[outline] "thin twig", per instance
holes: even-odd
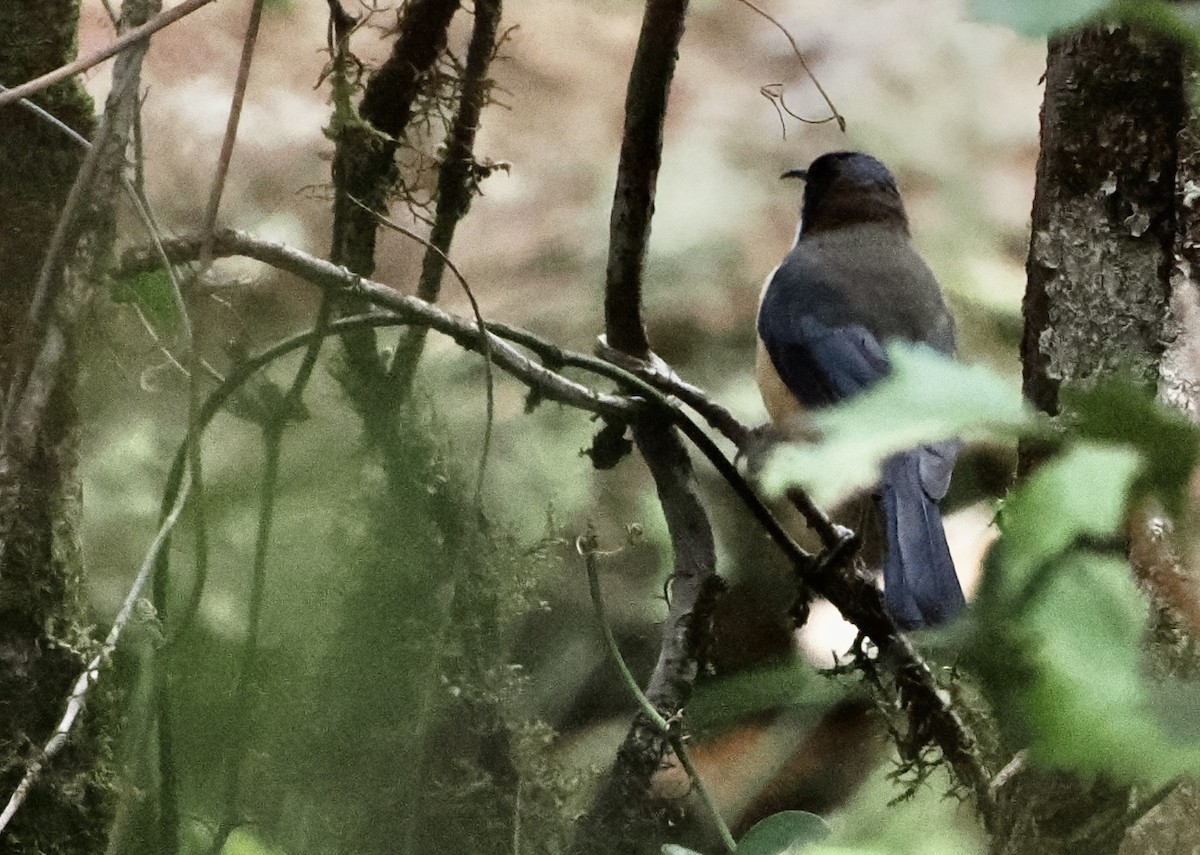
[[[787,29],[780,22],[750,0],[737,0],[771,23],[782,32],[789,42],[802,68],[811,80],[830,109],[832,114],[830,118],[836,120],[840,129],[844,133],[846,129],[846,120],[839,112],[820,82],[809,67],[795,39]]]
[[[129,31],[108,45],[90,54],[0,94],[0,108],[6,106],[68,78],[87,70],[190,14],[214,0],[184,0],[184,2],[161,13],[143,25]]]
[[[66,744],[69,734],[85,708],[88,693],[98,680],[101,668],[107,664],[119,641],[122,633],[132,617],[143,590],[153,570],[159,554],[178,520],[190,492],[190,479],[185,472],[170,512],[162,522],[103,644],[76,681],[67,702],[66,710],[50,739],[41,750],[40,754],[29,766],[0,816],[0,832],[8,825],[47,764]]]
[[[715,802],[689,757],[679,730],[677,716],[671,722],[653,705],[643,692],[624,659],[612,631],[600,585],[597,557],[599,553],[596,534],[593,526],[589,524],[587,534],[576,539],[575,550],[584,558],[589,584],[589,591],[596,619],[601,628],[609,658],[617,669],[626,690],[637,703],[642,713],[670,742],[675,753],[702,801],[711,814],[727,850],[733,853],[736,843]]]
[[[201,227],[201,233],[209,238],[214,230],[237,135],[260,25],[264,0],[254,0],[247,24],[224,135]],[[205,271],[206,263],[211,260],[211,243],[206,241],[200,256],[201,271]]]

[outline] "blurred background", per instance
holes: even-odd
[[[848,124],[809,125],[781,115],[760,89],[780,83],[789,109],[807,118],[826,118],[829,111],[778,28],[735,0],[694,0],[673,89],[647,269],[645,308],[652,347],[680,373],[751,424],[766,420],[752,376],[755,313],[760,285],[794,240],[801,187],[777,176],[831,149],[861,149],[882,159],[897,175],[917,244],[944,287],[960,327],[960,357],[1018,375],[1019,316],[1035,165],[1044,45],[969,19],[956,0],[813,0],[763,5],[788,30]],[[475,156],[512,164],[486,180],[450,251],[489,317],[527,328],[565,347],[588,352],[603,326],[602,289],[626,80],[640,24],[641,5],[613,0],[510,0],[503,19],[512,28],[493,68],[496,101],[484,114]],[[484,495],[485,514],[511,545],[513,577],[521,580],[501,631],[502,659],[521,676],[508,704],[523,720],[545,722],[561,736],[543,735],[560,775],[587,775],[609,762],[632,709],[603,657],[580,565],[563,546],[594,522],[604,547],[622,551],[604,563],[604,583],[618,634],[639,676],[653,660],[670,548],[646,470],[636,455],[601,473],[581,454],[600,424],[548,403],[526,414],[524,388],[499,375],[495,429]],[[388,724],[388,710],[406,703],[403,686],[381,676],[395,660],[386,629],[407,621],[420,581],[438,585],[416,545],[405,559],[410,585],[387,593],[361,543],[377,520],[372,494],[381,476],[361,447],[358,422],[329,373],[320,371],[306,398],[312,418],[288,432],[267,595],[249,831],[287,851],[320,851],[321,832],[297,827],[313,791],[353,790],[342,778],[304,773],[286,736],[321,720],[332,696],[352,695],[380,715],[322,720],[360,743]],[[153,534],[166,473],[187,423],[187,390],[129,305],[96,307],[83,380],[86,555],[97,623],[108,625]],[[325,63],[326,4],[315,0],[268,3],[220,221],[324,255],[330,230],[328,87],[317,83]],[[204,446],[212,563],[197,622],[171,651],[189,832],[201,841],[221,770],[217,751],[230,720],[248,712],[229,709],[237,647],[245,632],[261,445],[254,427],[227,416],[217,419]],[[178,233],[198,226],[219,147],[245,23],[245,3],[211,5],[155,37],[146,63],[144,121],[146,185],[161,222]],[[777,556],[704,463],[700,469],[717,527],[720,569],[736,586],[717,669],[731,674],[802,648],[807,662],[825,666],[853,637],[818,605],[801,641],[785,632],[791,589]],[[218,361],[229,348],[258,347],[311,322],[315,290],[248,261],[225,261],[211,299],[195,309],[205,347]],[[434,440],[413,449],[414,466],[442,465],[472,482],[484,431],[484,372],[479,359],[431,336],[419,384],[420,420]],[[877,766],[880,753],[860,700],[847,699],[821,678],[797,677],[816,711],[845,708],[841,719],[794,713],[785,743],[844,740],[851,753],[820,764],[804,805],[827,809]],[[967,585],[986,545],[1000,457],[961,466],[947,531]],[[375,280],[413,291],[423,249],[397,234],[381,232]],[[352,44],[368,66],[384,58],[395,13],[382,5]],[[714,741],[712,774],[725,782],[732,815],[755,798]],[[99,0],[85,0],[81,53],[110,41],[113,32]],[[182,592],[190,582],[189,531],[182,532],[173,569]],[[462,291],[447,277],[442,303],[458,315],[470,312]],[[86,81],[98,101],[110,86],[107,64]],[[456,20],[452,50],[463,51],[469,21]],[[337,659],[350,638],[365,661]],[[174,334],[169,316],[157,322],[164,342]],[[130,217],[125,242],[145,240]],[[627,526],[637,524],[645,536],[627,544]]]

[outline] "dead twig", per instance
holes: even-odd
[[[0,108],[12,104],[21,99],[82,72],[106,60],[199,9],[214,0],[184,0],[184,2],[161,13],[143,25],[129,31],[105,47],[18,86],[13,87],[0,94]]]

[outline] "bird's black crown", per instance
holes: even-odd
[[[871,222],[893,224],[907,231],[907,218],[894,176],[881,161],[864,153],[851,151],[839,151],[820,155],[804,172],[806,183],[802,206],[802,233],[824,230]]]

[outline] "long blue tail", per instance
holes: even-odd
[[[923,447],[895,455],[885,463],[881,489],[881,499],[888,548],[884,569],[885,605],[899,626],[906,630],[939,625],[953,618],[966,604],[947,544],[938,502],[945,494],[957,444]]]

